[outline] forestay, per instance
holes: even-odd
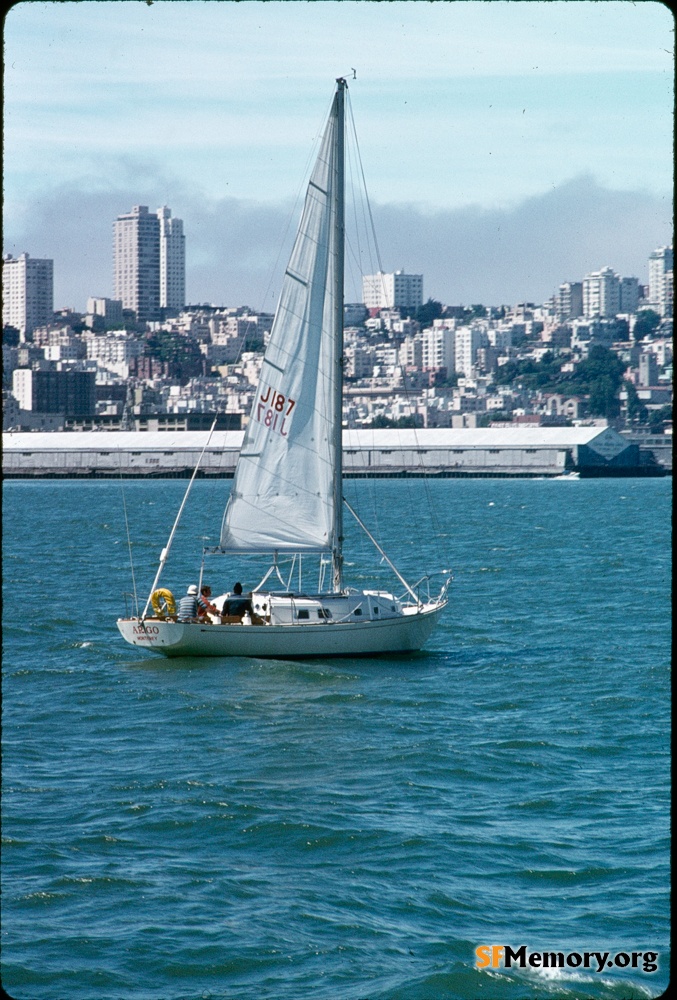
[[[337,412],[336,378],[340,377],[340,339],[335,302],[335,270],[337,266],[337,240],[335,217],[337,103],[335,99],[308,188],[301,223],[284,280],[259,383],[222,526],[220,546],[227,551],[324,551],[332,549],[335,518],[334,476],[336,453],[333,428],[342,415]]]

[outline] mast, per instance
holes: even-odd
[[[334,488],[334,524],[332,557],[333,589],[335,593],[341,592],[343,584],[342,575],[343,562],[342,549],[343,540],[342,443],[343,366],[344,276],[345,206],[345,95],[348,85],[344,78],[337,78],[336,105],[336,207],[335,230],[336,255],[334,297],[336,350],[334,447],[335,453]]]

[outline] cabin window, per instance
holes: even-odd
[[[23,451],[22,456],[27,457],[32,457],[32,454],[34,453],[28,452],[24,452]]]
[[[139,451],[133,451],[130,453],[134,456],[138,456],[142,453]]]
[[[327,609],[323,608],[317,610],[317,617],[320,619],[329,619],[332,617],[331,612]]]
[[[395,612],[396,610],[395,606],[393,605],[391,605],[391,611]]]
[[[498,454],[500,453],[500,449],[489,449],[489,453],[492,454]]]
[[[361,607],[357,607],[353,612],[354,617],[355,616],[361,616],[362,614],[362,609]]]
[[[108,451],[104,452],[100,452],[100,457],[106,456],[110,455],[110,452],[106,452]]]
[[[525,449],[526,453],[530,454],[534,454],[536,453],[536,449]]]
[[[378,614],[380,609],[378,608],[380,607],[376,606],[373,609],[373,613],[376,614]]]
[[[381,450],[380,454],[385,455],[389,455],[392,453],[391,450]]]
[[[297,619],[302,620],[309,620],[309,609],[302,609],[297,611],[296,615]]]
[[[427,450],[425,449],[418,449],[417,452],[419,454],[427,454]]]
[[[464,451],[461,449],[455,449],[451,451],[454,454],[464,454]]]

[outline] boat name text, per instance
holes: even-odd
[[[158,626],[150,625],[135,625],[133,628],[133,634],[139,638],[145,638],[152,642],[156,638],[159,633],[159,629]]]

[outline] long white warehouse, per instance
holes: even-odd
[[[640,466],[639,449],[610,427],[543,427],[526,426],[513,428],[453,429],[364,429],[343,431],[345,476],[435,475],[444,477],[463,476],[555,476],[574,469],[582,475],[624,475],[651,474],[647,466]],[[3,434],[3,474],[9,478],[56,477],[186,477],[192,474],[209,433],[205,432],[96,432],[7,432]],[[232,477],[243,437],[243,431],[215,431],[200,464],[201,477]]]

